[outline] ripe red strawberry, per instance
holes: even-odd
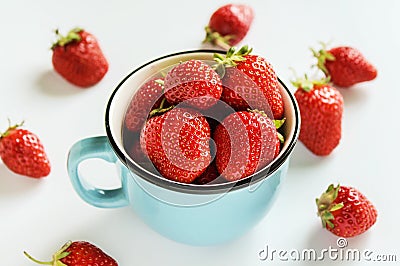
[[[163,90],[163,78],[154,78],[144,83],[138,90],[133,97],[128,108],[127,112],[125,116],[125,126],[128,130],[138,132],[136,131],[140,131],[150,112],[150,111],[159,107],[163,98],[162,96]]]
[[[377,220],[377,210],[369,200],[359,191],[356,188],[343,186],[335,186],[331,184],[326,191],[322,194],[320,198],[316,200],[319,215],[322,221],[323,227],[339,237],[352,237],[361,234],[369,229]]]
[[[178,104],[183,102],[191,106],[201,109],[206,109],[217,103],[222,93],[222,86],[220,78],[216,72],[208,65],[199,60],[188,60],[190,61],[183,62],[176,66],[167,73],[164,84],[165,90],[165,98],[172,104]]]
[[[215,160],[218,171],[223,177],[229,181],[235,181],[247,177],[268,164],[275,158],[275,152],[278,140],[277,135],[277,131],[272,120],[263,113],[258,111],[240,111],[230,115],[222,121],[215,130],[213,136],[217,150]]]
[[[224,49],[228,50],[230,46],[236,45],[238,43],[245,37],[251,25],[254,18],[254,11],[250,6],[242,4],[227,4],[217,9],[212,15],[209,22],[208,26],[205,28],[206,32],[206,39],[202,42],[209,42],[219,46]]]
[[[301,127],[299,139],[310,151],[317,155],[324,156],[329,155],[340,142],[342,129],[343,101],[343,97],[337,89],[326,83],[326,80],[316,81],[309,81],[306,76],[305,80],[300,80],[293,82],[293,85],[298,88],[294,94],[299,106],[301,117]]]
[[[52,49],[53,50],[52,61],[54,69],[64,78],[71,83],[82,88],[93,86],[97,83],[104,77],[108,70],[108,63],[95,37],[85,30],[79,28],[75,28],[68,33],[67,36],[62,36],[56,29],[56,33],[59,39],[53,44]]]
[[[221,96],[222,100],[237,110],[257,109],[263,111],[273,119],[282,119],[284,111],[283,99],[279,89],[278,79],[272,66],[264,57],[249,54],[253,50],[244,45],[240,50],[236,51],[234,47],[230,48],[225,56],[216,53],[214,58],[217,63],[216,68],[218,72],[222,75],[223,92]]]
[[[44,149],[43,145],[37,136],[33,133],[27,130],[18,128],[23,124],[10,126],[5,133],[0,134],[0,156],[3,162],[9,169],[15,173],[26,176],[36,178],[40,178],[49,175],[51,168],[50,163]]]
[[[341,46],[326,50],[325,45],[319,52],[312,49],[313,54],[318,60],[317,66],[329,77],[334,84],[341,87],[349,87],[357,83],[368,81],[375,79],[377,75],[377,70],[364,56],[360,51],[352,47],[345,46]]]
[[[55,265],[60,266],[87,266],[89,265],[98,266],[102,265],[107,266],[118,266],[118,263],[111,257],[105,253],[98,247],[88,242],[84,241],[69,241],[58,251],[53,255],[52,261],[46,262],[42,262],[37,260],[32,257],[26,252],[23,253],[30,259],[35,262],[39,264]]]
[[[190,109],[177,107],[160,115],[151,117],[146,123],[141,133],[140,138],[141,147],[143,151],[153,163],[163,177],[179,182],[186,183],[190,183],[204,171],[210,163],[211,159],[209,142],[210,138],[210,128],[205,118],[198,112]]]

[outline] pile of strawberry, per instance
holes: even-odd
[[[277,130],[284,122],[284,107],[277,77],[270,63],[263,57],[251,54],[252,50],[245,46],[238,50],[231,46],[225,55],[215,53],[214,63],[210,65],[200,60],[189,60],[174,66],[162,77],[152,78],[143,84],[135,94],[128,108],[125,118],[125,128],[131,132],[125,138],[136,137],[141,146],[133,142],[133,148],[128,148],[133,158],[147,157],[163,177],[177,182],[202,184],[212,182],[236,181],[249,176],[269,164],[279,153],[283,137]],[[216,145],[213,150],[211,138]]]
[[[149,160],[163,177],[177,182],[201,184],[235,181],[245,178],[271,163],[279,154],[284,139],[279,130],[284,122],[284,106],[276,74],[269,62],[263,57],[251,54],[251,50],[246,45],[237,51],[233,46],[241,42],[249,30],[254,18],[254,11],[250,6],[241,4],[228,4],[219,8],[213,13],[207,26],[204,42],[221,47],[227,51],[226,55],[215,53],[215,63],[210,65],[198,60],[190,60],[174,66],[163,76],[151,79],[141,86],[131,101],[125,118],[124,125],[134,141],[130,144],[129,153],[138,162]],[[295,94],[300,110],[302,122],[299,139],[314,155],[327,156],[339,145],[342,132],[343,98],[339,90],[334,87],[347,88],[376,78],[377,70],[356,48],[345,46],[340,46],[327,50],[325,46],[320,51],[311,50],[317,59],[317,65],[326,77],[320,80],[298,79],[292,83],[297,89]],[[108,71],[108,63],[94,35],[80,28],[74,28],[64,36],[57,31],[58,40],[52,46],[52,63],[55,71],[70,83],[82,88],[91,87],[101,81]],[[376,222],[377,211],[370,201],[356,188],[330,185],[316,202],[323,226],[338,236],[351,237],[365,232]],[[18,125],[10,125],[7,130],[0,134],[0,156],[4,164],[12,171],[18,174],[35,178],[39,178],[49,175],[51,167],[42,143],[36,135]],[[85,241],[69,242],[56,252],[51,262],[41,262],[24,253],[32,260],[40,264],[55,265],[118,265],[116,261],[94,245]]]

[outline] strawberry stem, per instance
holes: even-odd
[[[170,106],[166,108],[164,108],[165,102],[166,102],[166,98],[163,98],[160,104],[160,107],[152,110],[149,114],[149,118],[150,118],[156,115],[164,113],[174,108],[174,105]]]
[[[203,39],[203,43],[211,43],[218,46],[223,49],[228,51],[231,46],[230,47],[229,41],[234,37],[231,35],[222,36],[220,33],[212,31],[210,27],[208,26],[205,27],[206,35],[206,36],[204,40]]]
[[[297,78],[296,80],[292,81],[291,80],[292,85],[296,87],[296,88],[300,88],[307,92],[309,92],[313,89],[315,85],[321,85],[328,84],[330,80],[330,78],[329,77],[320,79],[318,80],[310,80],[307,75],[306,73],[303,78]]]
[[[53,260],[52,261],[48,261],[46,262],[40,261],[34,258],[26,252],[24,251],[25,257],[26,255],[29,259],[38,264],[44,265],[63,266],[69,266],[65,264],[60,260],[70,255],[70,252],[66,251],[71,245],[73,241],[69,241],[63,245],[60,250],[57,251],[52,257]]]
[[[60,46],[64,46],[72,42],[81,40],[81,36],[78,34],[84,29],[78,27],[69,31],[66,36],[64,36],[60,34],[58,29],[55,30],[55,33],[58,38],[56,42],[52,44],[51,48],[52,50],[56,48],[54,47]]]
[[[327,60],[330,61],[334,61],[335,59],[334,55],[328,52],[326,48],[327,46],[328,45],[320,41],[320,43],[322,47],[320,50],[316,51],[315,49],[311,48],[310,49],[314,57],[317,58],[317,64],[313,66],[317,66],[320,70],[322,70],[326,76],[329,76],[329,72],[326,67],[325,64]]]
[[[34,258],[29,254],[25,251],[24,252],[23,251],[24,255],[34,262],[38,264],[45,265],[53,265],[53,261],[48,261],[46,262],[40,261]]]
[[[11,131],[19,127],[23,126],[24,122],[24,120],[18,124],[12,125],[11,126],[11,121],[12,120],[8,119],[8,123],[9,125],[7,130],[3,133],[0,132],[0,139],[4,137],[7,137]]]

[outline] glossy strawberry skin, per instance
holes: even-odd
[[[183,62],[176,66],[167,73],[164,84],[165,90],[165,96],[169,103],[175,105],[183,102],[191,106],[201,109],[206,109],[217,103],[222,93],[222,86],[220,77],[218,75],[211,67],[199,60],[188,60],[190,61]]]
[[[127,112],[125,116],[125,126],[129,131],[139,132],[144,124],[151,110],[159,107],[162,100],[163,89],[163,85],[157,81],[163,81],[163,78],[154,78],[144,83],[135,94],[132,99],[128,107]]]
[[[348,238],[346,237],[353,237],[363,233],[371,227],[377,221],[377,210],[369,200],[358,190],[352,187],[340,186],[337,198],[334,200],[334,204],[342,203],[343,207],[337,210],[331,212],[334,217],[332,221],[333,225],[333,228],[327,226],[326,228],[337,236]]]
[[[346,46],[339,46],[327,51],[335,57],[335,60],[328,60],[325,62],[325,66],[332,81],[335,85],[342,87],[349,87],[361,82],[369,81],[375,79],[377,76],[377,69],[365,58],[361,52],[354,48]]]
[[[105,253],[98,247],[88,242],[84,241],[75,241],[64,251],[71,253],[63,259],[59,260],[63,263],[68,266],[84,266],[91,265],[118,266],[118,263],[111,257]]]
[[[55,70],[64,78],[71,83],[79,87],[86,88],[94,85],[100,81],[104,77],[108,70],[109,65],[95,37],[87,31],[82,30],[78,33],[81,39],[80,41],[73,41],[62,46],[56,45],[52,47],[53,52],[52,59],[52,63]]]
[[[148,120],[140,135],[140,142],[142,151],[146,154],[163,177],[175,181],[185,183],[190,183],[204,172],[211,160],[209,141],[210,141],[210,128],[205,118],[199,112],[185,108],[173,108],[173,109],[161,115],[155,116]]]
[[[270,163],[275,157],[275,152],[277,145],[277,132],[274,123],[265,115],[256,112],[240,111],[230,115],[222,121],[222,124],[218,125],[214,132],[213,137],[217,148],[215,160],[218,171],[223,177],[229,181],[239,180],[248,176]]]
[[[242,4],[227,4],[217,9],[212,15],[209,22],[209,27],[212,31],[217,32],[223,36],[229,35],[233,37],[229,39],[229,45],[235,45],[241,41],[246,35],[251,25],[254,18],[254,11],[250,6]]]
[[[295,97],[298,103],[301,116],[301,128],[299,136],[299,140],[312,152],[316,155],[323,156],[329,155],[337,146],[341,139],[343,108],[343,98],[339,91],[333,87],[327,84],[313,86],[315,87],[308,92],[299,87],[295,93]]]
[[[220,99],[237,110],[257,109],[263,111],[274,119],[283,119],[284,109],[283,99],[279,89],[278,79],[272,66],[265,58],[255,55],[244,55],[245,60],[238,62],[236,68],[226,68],[226,72],[222,80],[223,84],[223,92]]]
[[[49,175],[51,170],[51,166],[43,145],[37,136],[28,130],[15,128],[17,129],[9,129],[5,135],[0,138],[0,156],[3,162],[9,169],[15,173],[34,178],[40,178]]]

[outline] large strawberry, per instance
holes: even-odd
[[[216,127],[213,136],[217,148],[215,160],[218,171],[225,178],[229,181],[235,181],[247,177],[268,164],[275,158],[278,139],[277,132],[274,122],[263,113],[258,111],[240,111],[230,115],[222,121],[222,123]]]
[[[327,83],[327,80],[313,81],[308,80],[307,77],[304,79],[299,79],[292,84],[297,88],[295,94],[294,94],[299,106],[301,118],[301,128],[299,136],[299,140],[312,152],[317,155],[324,156],[329,155],[337,146],[341,140],[343,108],[343,97],[337,89]]]
[[[143,151],[149,158],[162,176],[168,179],[184,183],[190,183],[202,173],[210,163],[211,159],[209,142],[210,140],[210,128],[205,118],[198,112],[190,109],[177,107],[160,115],[156,115],[150,118],[146,123],[141,133],[140,138],[141,147]]]
[[[358,190],[356,188],[344,186],[335,186],[331,184],[326,191],[322,194],[320,198],[316,200],[319,215],[322,221],[323,227],[338,236],[348,238],[346,237],[351,237],[361,234],[370,228],[377,221],[377,210],[369,200]]]
[[[55,70],[64,78],[71,83],[82,88],[92,86],[99,82],[104,77],[108,70],[108,63],[99,45],[97,40],[91,33],[79,28],[72,29],[65,37],[59,34],[58,30],[55,31],[59,39],[52,46],[53,53],[52,58],[52,63]]]
[[[170,70],[165,77],[164,85],[165,89],[165,98],[172,104],[178,104],[184,102],[184,103],[200,109],[206,109],[217,103],[222,93],[222,84],[219,75],[208,65],[199,60],[188,60],[190,61],[182,62]]]
[[[272,119],[283,119],[284,105],[282,96],[280,92],[278,80],[277,76],[271,64],[264,58],[260,56],[250,54],[252,50],[248,46],[244,46],[237,51],[233,46],[228,50],[225,56],[217,53],[213,56],[217,64],[214,68],[223,76],[222,80],[223,88],[221,99],[237,110],[245,110],[249,108],[261,110],[268,114]]]
[[[373,80],[377,77],[377,70],[364,56],[360,51],[352,47],[346,46],[340,46],[327,50],[323,44],[323,48],[318,51],[311,49],[314,55],[318,60],[317,66],[329,77],[334,84],[341,87],[348,87],[361,82]]]
[[[230,46],[235,45],[241,41],[246,35],[251,25],[254,18],[254,12],[252,8],[248,5],[242,4],[227,4],[217,9],[212,15],[209,22],[208,26],[205,27],[206,33],[206,39],[202,42],[209,42],[219,46],[224,49],[228,50]]]
[[[114,259],[108,255],[98,247],[86,241],[68,241],[63,247],[54,254],[51,261],[45,262],[39,261],[31,256],[27,252],[23,252],[28,258],[37,263],[40,264],[59,266],[87,266],[89,265],[98,266],[102,265],[107,266],[118,266],[118,264],[115,259]]]
[[[40,178],[49,175],[51,168],[49,160],[45,152],[44,147],[37,135],[25,129],[18,128],[23,124],[11,126],[4,133],[0,134],[0,156],[3,162],[9,169],[15,173],[26,176],[36,178]]]
[[[133,97],[128,107],[125,117],[125,127],[131,131],[140,131],[150,112],[150,111],[159,107],[163,99],[162,95],[163,91],[163,78],[153,78],[143,84],[138,90]]]

